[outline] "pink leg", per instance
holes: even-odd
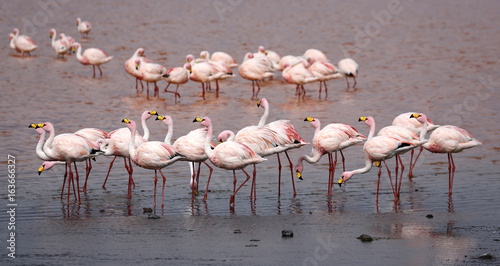
[[[236,194],[246,182],[250,179],[250,175],[243,169],[241,169],[247,176],[246,180],[241,184],[238,188],[231,196],[230,201],[230,205],[231,203],[234,207],[234,198]]]
[[[319,99],[321,99],[322,84],[322,81],[320,81],[319,84],[320,84],[319,91]]]
[[[138,83],[139,79],[137,77],[136,79],[136,86],[135,87],[137,91],[138,89]]]
[[[97,65],[98,68],[100,72],[100,76],[102,79],[102,69],[101,71],[100,65]]]
[[[167,92],[167,90],[171,83],[168,83],[164,90],[164,92]]]
[[[255,83],[252,79],[252,99],[255,98]]]
[[[202,83],[202,94],[204,101],[206,99],[205,96],[205,86],[203,82]]]
[[[454,178],[455,166],[452,155],[451,153],[448,153],[449,165],[449,195],[452,195],[452,190]]]
[[[93,78],[95,78],[95,65],[93,65]]]
[[[159,89],[155,80],[154,85],[154,96],[159,97]]]
[[[81,203],[80,196],[79,181],[79,175],[77,169],[76,162],[74,162],[74,164],[76,176],[77,189],[78,195],[78,201],[80,205]]]
[[[290,169],[291,173],[291,178],[292,180],[293,192],[294,190],[293,195],[295,198],[296,194],[296,193],[294,181],[293,165],[292,163],[287,152],[288,151],[285,151],[285,155],[286,155],[289,162]]]
[[[325,100],[328,96],[328,91],[326,81],[323,81],[325,89]]]
[[[423,150],[423,148],[424,147],[420,146],[420,150],[415,159],[415,160],[411,166],[410,164],[409,177],[413,177],[413,168],[414,168],[419,157]],[[412,151],[412,156],[413,154],[413,149]]]
[[[281,165],[279,153],[277,154],[278,162],[279,175],[278,190],[278,197],[280,197],[280,193],[281,179],[281,173],[282,165]]]
[[[386,160],[383,160],[384,164],[386,167],[390,180],[392,190],[395,197],[396,197],[396,195],[392,180],[391,174],[389,169],[385,161]]]
[[[251,192],[250,199],[254,198],[253,199],[255,202],[256,198],[256,166],[254,163],[253,167],[254,167],[252,183],[251,188]]]
[[[381,171],[382,167],[380,166],[379,165],[378,179],[377,186],[377,190],[376,201],[378,204],[379,189],[380,179],[381,175]]]
[[[149,101],[149,82],[146,82],[147,86],[147,98]]]
[[[333,163],[331,153],[328,153],[329,168],[328,183],[328,194],[329,196],[332,195],[331,186],[332,181],[332,177],[331,173],[333,166],[332,168]]]
[[[216,97],[220,96],[218,95],[219,89],[218,79],[217,81],[216,79]]]
[[[211,177],[213,170],[212,166],[211,168],[205,161],[203,162],[210,170],[209,179],[208,177],[207,185],[205,193],[204,198],[203,200],[206,201],[207,197],[208,190]]]
[[[156,214],[156,194],[157,178],[157,169],[155,169],[155,173],[154,186],[154,214]]]
[[[235,170],[233,170],[234,181],[233,182],[233,195],[235,193],[236,189],[236,185],[237,181],[235,173]]]
[[[201,167],[201,162],[199,162],[198,165],[198,169],[196,179],[196,190],[198,190],[199,182],[200,173]]]
[[[162,176],[163,181],[162,196],[162,209],[164,206],[164,192],[166,179],[161,170],[162,169],[158,169],[158,170]]]
[[[61,194],[61,199],[63,198],[63,194],[66,180],[68,171],[67,172],[68,167],[66,163],[65,167],[65,171],[63,183]]]
[[[345,158],[341,149],[340,152],[342,159],[343,168],[343,172],[345,172]]]
[[[83,190],[85,194],[87,191],[87,183],[90,172],[92,170],[92,166],[91,159],[87,159],[89,160],[86,160],[86,177]]]
[[[401,159],[401,157],[398,153],[398,158],[400,162],[401,168],[401,174],[399,182],[399,186],[398,186],[397,190],[398,200],[400,196],[400,190],[402,182],[403,173],[404,171],[404,167],[403,163]]]
[[[143,92],[144,88],[142,80],[139,80],[141,85],[142,90],[140,91]]]
[[[399,170],[398,172],[399,168],[399,163],[398,158],[399,154],[396,154],[395,158],[396,164],[395,173],[396,171],[395,187],[395,197],[399,196],[398,195],[398,182],[399,174],[398,176]]]
[[[355,89],[356,83],[357,85],[356,77],[353,77],[354,81],[353,89],[354,87]]]
[[[116,155],[111,162],[109,166],[109,167],[106,178],[102,186],[103,189],[107,189],[105,187],[107,181],[112,167],[114,162],[117,157]]]
[[[73,174],[71,168],[71,163],[67,163],[67,165],[69,169],[68,186],[68,195],[67,204],[69,207],[70,193],[71,189],[71,185],[73,178]],[[73,185],[73,190],[74,188],[74,183]],[[76,196],[75,190],[74,193]]]
[[[257,87],[258,85],[258,90],[255,97],[258,97],[258,95],[261,89],[259,82],[260,81],[256,81]]]
[[[330,192],[333,193],[334,176],[335,168],[336,170],[337,158],[337,152],[335,152],[335,158],[333,164],[333,166],[331,170],[331,182],[330,180],[331,185]]]

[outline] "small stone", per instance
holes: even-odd
[[[100,213],[104,213],[105,211],[106,210],[102,209],[101,208]]]
[[[415,192],[418,192],[420,190],[416,189],[415,188]]]
[[[435,217],[431,214],[427,214],[426,217],[427,218],[431,219],[431,218]]]
[[[233,231],[233,233],[238,234],[242,233],[243,232],[239,229],[237,229]]]
[[[293,237],[294,235],[293,231],[291,230],[282,230],[282,237]]]
[[[493,259],[493,255],[489,253],[485,253],[478,256],[480,257],[477,258],[482,259]]]
[[[252,239],[249,241],[253,242],[257,242],[261,240],[257,239]]]
[[[152,208],[143,208],[143,213],[152,213],[153,212]]]
[[[358,237],[356,238],[362,241],[363,242],[372,242],[373,240],[373,239],[370,235],[364,234],[363,234]]]
[[[148,219],[160,219],[160,216],[159,215],[149,214],[148,217]]]

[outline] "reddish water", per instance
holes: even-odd
[[[30,57],[20,57],[5,42],[2,51],[2,127],[0,134],[5,166],[8,153],[16,157],[18,220],[18,253],[23,263],[66,261],[75,259],[79,262],[99,261],[105,263],[173,260],[177,264],[197,263],[232,264],[239,262],[262,264],[299,263],[325,262],[313,256],[320,237],[333,236],[337,245],[330,259],[363,263],[377,256],[377,264],[401,263],[391,250],[399,251],[409,264],[459,263],[485,252],[497,251],[499,199],[498,192],[499,124],[495,123],[500,100],[496,73],[498,68],[500,7],[496,1],[465,2],[449,1],[432,2],[348,1],[311,2],[307,1],[228,1],[166,2],[161,1],[81,2],[53,3],[49,11],[33,1],[1,2],[0,28],[5,37],[15,27],[32,37],[39,47]],[[378,212],[375,204],[376,170],[354,177],[345,189],[335,187],[333,198],[328,198],[326,186],[328,166],[326,157],[315,165],[305,165],[304,181],[295,180],[298,195],[292,198],[290,174],[286,167],[282,174],[282,196],[277,198],[277,158],[272,156],[258,167],[256,204],[249,204],[249,186],[243,187],[236,197],[236,208],[232,211],[227,207],[232,186],[232,173],[218,169],[214,171],[207,202],[198,197],[191,203],[187,163],[178,163],[163,170],[167,177],[164,217],[154,224],[142,214],[142,207],[153,207],[153,177],[151,171],[135,168],[134,175],[137,186],[130,201],[126,199],[127,179],[122,160],[116,161],[105,191],[101,187],[111,158],[99,157],[92,170],[88,190],[80,206],[59,199],[64,168],[57,167],[38,176],[37,170],[41,163],[34,152],[38,137],[28,124],[49,121],[54,124],[57,133],[72,132],[85,127],[96,127],[109,132],[125,125],[119,121],[126,117],[138,120],[143,110],[155,110],[174,119],[174,139],[199,126],[191,122],[195,116],[211,116],[216,133],[226,129],[235,130],[257,123],[263,111],[251,97],[251,83],[239,77],[222,81],[219,98],[212,90],[203,101],[199,83],[190,82],[180,87],[181,100],[176,105],[171,94],[162,93],[159,99],[146,100],[145,93],[136,94],[134,79],[124,72],[123,64],[139,46],[145,48],[147,57],[168,67],[181,66],[189,53],[197,56],[201,50],[228,52],[240,63],[247,52],[255,52],[260,44],[283,55],[299,55],[309,48],[321,49],[335,63],[347,56],[354,58],[360,66],[357,90],[347,90],[344,79],[329,81],[329,98],[318,100],[318,84],[306,84],[307,97],[302,101],[295,96],[295,86],[285,83],[278,72],[273,80],[264,82],[259,96],[267,98],[271,106],[269,121],[289,118],[306,141],[312,139],[314,129],[303,119],[308,116],[319,118],[323,123],[340,122],[351,124],[364,134],[369,128],[357,121],[359,116],[373,115],[379,128],[389,124],[396,115],[409,111],[425,112],[436,124],[452,124],[462,127],[483,142],[482,146],[455,155],[456,172],[452,200],[448,199],[448,168],[446,155],[424,153],[416,168],[413,182],[404,177],[400,204],[396,213],[388,180],[382,180]],[[98,47],[115,57],[102,67],[105,76],[93,80],[91,67],[81,65],[73,54],[64,60],[56,59],[48,38],[50,28],[73,36],[85,48]],[[362,145],[345,150],[347,170],[363,167]],[[74,26],[77,15],[93,24],[89,40],[82,39]],[[355,237],[366,231],[382,238],[372,249],[359,245]],[[149,121],[151,140],[163,140],[166,130],[159,122]],[[268,236],[278,234],[282,227],[293,228],[297,236],[288,242]],[[294,164],[301,154],[310,153],[310,146],[289,153]],[[205,187],[208,170],[202,168],[201,187]],[[247,234],[243,240],[231,232],[239,228]],[[255,249],[246,246],[253,237],[260,238]],[[422,218],[428,213],[435,213],[435,223]],[[3,211],[1,228],[7,228],[7,217]],[[224,244],[221,248],[211,247],[211,240]],[[1,187],[7,188],[6,178],[1,178]],[[337,168],[335,181],[342,171]],[[167,86],[162,80],[160,90]],[[240,171],[238,181],[244,180]],[[417,260],[414,253],[424,257]]]

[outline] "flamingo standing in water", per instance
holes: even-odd
[[[421,139],[425,139],[425,133],[423,137],[421,134],[424,124],[420,122],[416,119],[412,119],[413,114],[418,112],[407,112],[397,116],[393,121],[392,125],[396,126],[400,126],[406,128],[411,131],[420,136]],[[414,149],[411,150],[410,165],[409,173],[408,175],[410,178],[413,177],[413,169],[420,155],[423,150],[423,146],[420,146],[420,150],[413,162]],[[430,132],[434,130],[439,127],[439,125],[435,125],[430,119],[426,117],[427,125],[427,132]]]
[[[78,17],[76,21],[76,23],[78,30],[82,35],[82,38],[88,38],[88,35],[92,28],[91,24],[87,21],[83,21]]]
[[[177,102],[177,97],[181,98],[180,94],[178,93],[178,89],[181,84],[186,84],[189,80],[190,71],[191,67],[190,63],[185,63],[183,67],[175,67],[167,70],[167,72],[162,76],[164,80],[169,84],[165,87],[164,92],[174,93],[175,95],[175,102]],[[177,85],[176,90],[175,92],[169,91],[167,90],[170,85],[172,83]]]
[[[296,84],[296,95],[297,93],[300,99],[301,95],[303,99],[306,93],[304,84],[314,82],[319,80],[319,78],[314,76],[304,65],[302,62],[300,62],[293,65],[286,65],[282,73],[284,80],[288,83],[292,84]]]
[[[267,63],[260,57],[254,58],[252,53],[247,53],[250,59],[243,62],[240,66],[238,70],[241,77],[248,80],[252,81],[252,98],[257,97],[261,89],[259,83],[259,81],[266,79],[264,78],[269,78],[273,76],[273,71]],[[257,83],[258,89],[257,93],[255,93],[255,83]]]
[[[291,149],[299,148],[309,143],[306,142],[295,129],[292,123],[288,120],[277,120],[266,124],[267,119],[269,114],[269,104],[266,98],[262,98],[257,104],[258,107],[262,107],[265,110],[258,124],[259,127],[265,127],[270,129],[278,133],[278,137],[277,140],[279,145],[285,147],[284,152],[289,162],[294,197],[296,196],[296,192],[294,182],[293,165],[288,155],[287,151]],[[281,164],[280,160],[279,153],[277,153],[278,160],[279,178],[279,187],[278,196],[280,196],[281,174]]]
[[[397,154],[414,148],[411,144],[403,142],[392,137],[384,136],[378,136],[374,137],[375,131],[375,122],[373,117],[360,117],[358,121],[363,121],[370,126],[370,129],[368,137],[363,147],[365,159],[365,167],[351,171],[343,172],[343,173],[338,182],[339,186],[340,186],[356,174],[362,174],[368,172],[372,168],[372,164],[375,162],[376,166],[380,167],[378,175],[377,190],[376,202],[378,202],[379,187],[381,172],[381,162],[383,161],[388,172],[395,201],[398,201],[398,196],[394,187],[389,169],[385,161],[387,159],[391,158]]]
[[[308,68],[309,72],[311,72],[314,76],[318,78],[320,84],[319,93],[319,98],[321,98],[322,83],[323,85],[324,83],[325,91],[325,98],[329,97],[328,96],[326,81],[331,79],[335,79],[343,76],[341,75],[343,74],[339,74],[337,68],[332,64],[328,62],[324,61],[316,61]]]
[[[161,170],[163,168],[170,165],[183,158],[173,146],[160,141],[148,141],[136,147],[134,139],[136,135],[136,123],[126,118],[121,121],[127,124],[131,134],[129,145],[129,152],[131,160],[137,165],[143,168],[148,169],[155,170],[154,191],[154,208],[156,211],[156,197],[157,173],[158,170],[163,178],[162,201],[162,209],[164,206],[164,192],[166,179]]]
[[[82,50],[81,45],[77,42],[73,44],[73,52],[75,52],[75,48],[76,50],[77,58],[80,63],[84,65],[92,65],[93,67],[93,78],[95,78],[95,66],[97,66],[100,72],[100,76],[102,77],[102,71],[99,65],[109,62],[113,57],[114,56],[110,56],[106,53],[100,49],[96,48],[89,48],[84,51],[82,56]]]
[[[64,60],[64,55],[68,52],[69,48],[70,47],[68,42],[65,41],[60,38],[59,40],[56,40],[56,30],[51,28],[49,36],[50,37],[52,42],[52,46],[56,54],[58,59],[60,55],[61,55]]]
[[[308,117],[303,121],[308,121],[315,129],[314,137],[312,141],[313,147],[312,152],[312,156],[304,155],[299,158],[295,168],[296,169],[297,177],[302,181],[303,161],[313,164],[318,162],[324,154],[328,154],[329,164],[328,195],[332,195],[332,189],[334,177],[334,173],[337,161],[337,151],[339,151],[342,157],[343,169],[345,173],[345,159],[342,150],[346,148],[362,142],[367,138],[361,134],[352,126],[340,123],[327,124],[323,129],[320,129],[320,120],[316,118]],[[335,161],[332,160],[332,153],[335,153]]]
[[[74,134],[77,135],[84,137],[92,143],[98,143],[99,140],[104,140],[108,138],[108,134],[102,130],[95,128],[84,128],[75,132]],[[92,170],[92,166],[91,159],[96,159],[93,157],[86,160],[86,177],[83,189],[83,192],[86,193],[87,189],[87,183],[90,172]],[[98,146],[93,148],[98,149]]]
[[[219,52],[214,52],[211,56],[208,51],[202,51],[200,54],[201,59],[206,60],[206,62],[219,62],[224,64],[231,68],[237,67],[238,65],[235,59],[227,53],[218,51]]]
[[[147,84],[147,99],[149,99],[149,83],[154,83],[154,96],[160,97],[159,96],[159,89],[156,83],[157,82],[161,80],[162,80],[163,76],[167,71],[167,69],[161,65],[160,64],[150,63],[145,62],[139,59],[136,59],[135,62],[136,66],[136,70],[138,70],[141,76],[142,80],[146,82]]]
[[[311,48],[306,51],[303,56],[311,65],[315,63],[316,62],[329,62],[329,61],[325,54],[321,51],[317,49],[313,49]]]
[[[338,64],[338,68],[340,73],[345,76],[347,85],[347,88],[349,88],[349,84],[348,77],[352,77],[354,79],[354,83],[353,88],[355,88],[356,84],[357,84],[356,79],[358,75],[358,65],[353,59],[349,58],[345,58],[345,59],[340,60]]]
[[[70,54],[71,54],[71,49],[70,49],[74,44],[75,43],[73,38],[70,36],[65,35],[64,33],[60,33],[59,39],[64,42],[68,44],[68,49],[67,53]]]
[[[136,78],[136,85],[135,87],[137,91],[138,87],[138,82],[140,82],[143,91],[144,87],[143,86],[141,73],[136,69],[136,59],[149,63],[152,63],[152,61],[144,56],[145,51],[144,48],[138,48],[134,53],[131,58],[130,58],[125,62],[124,67],[126,72]]]
[[[250,178],[250,175],[243,168],[250,164],[256,164],[266,160],[258,155],[247,146],[241,143],[234,141],[229,141],[219,144],[212,150],[210,143],[212,136],[212,124],[209,117],[196,117],[192,122],[199,122],[207,128],[207,134],[205,139],[204,150],[210,161],[217,167],[233,171],[234,180],[233,185],[233,193],[230,198],[230,205],[234,207],[234,199],[235,195]],[[235,170],[239,170],[240,168],[247,176],[246,180],[236,189],[236,177]],[[254,179],[256,173],[254,170]]]
[[[424,148],[433,153],[448,153],[449,187],[449,195],[452,195],[452,190],[455,168],[452,153],[457,153],[467,149],[482,145],[480,141],[474,138],[464,129],[450,125],[444,125],[446,126],[441,126],[432,132],[427,143],[423,144]],[[418,114],[414,114],[412,117],[426,121],[423,117]]]
[[[277,53],[273,51],[265,49],[265,47],[261,45],[258,49],[258,53],[265,55],[269,60],[271,62],[271,66],[273,70],[278,70],[280,69],[279,64],[281,60],[281,56]]]
[[[215,81],[223,76],[226,76],[224,72],[218,70],[213,63],[206,62],[202,62],[192,65],[193,59],[190,64],[191,65],[190,74],[190,80],[202,83],[202,95],[205,100],[205,92],[208,88],[211,81]]]
[[[10,47],[18,52],[22,52],[22,57],[26,52],[30,57],[30,52],[31,52],[37,49],[38,47],[33,40],[29,37],[25,35],[19,35],[19,31],[16,27],[13,31],[13,33],[9,34]]]

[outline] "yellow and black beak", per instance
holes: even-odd
[[[412,114],[411,114],[410,118],[416,118],[420,117],[420,114],[414,113]]]
[[[139,64],[140,63],[136,63],[135,65],[135,69],[138,70]]]
[[[38,174],[40,175],[44,170],[44,165],[40,166],[40,168],[38,170]]]
[[[157,115],[157,116],[160,114],[156,113],[158,112],[153,110],[148,112],[150,113],[148,114],[153,115]]]
[[[123,123],[130,124],[130,122],[131,120],[127,118],[126,118],[122,120]]]
[[[52,38],[53,34],[51,32],[49,35],[49,38]]]
[[[261,106],[261,102],[260,99],[257,103],[257,107],[260,107]]]
[[[37,126],[36,124],[31,124],[27,127],[30,128],[35,128],[36,130]]]
[[[341,187],[344,181],[343,177],[342,177],[338,180],[338,184],[340,188]]]
[[[200,117],[196,117],[193,121],[194,122],[203,122],[204,120],[204,119]]]
[[[158,115],[156,119],[157,120],[161,120],[162,121],[166,118],[164,116]]]
[[[314,118],[310,117],[307,117],[303,120],[306,121],[310,122],[314,121]]]
[[[301,172],[297,171],[296,172],[297,177],[299,180],[303,180]]]
[[[358,122],[363,121],[363,122],[367,120],[367,117],[363,117],[365,116],[361,117],[358,119]]]
[[[374,163],[376,167],[380,167],[381,165],[381,161],[375,161]]]

